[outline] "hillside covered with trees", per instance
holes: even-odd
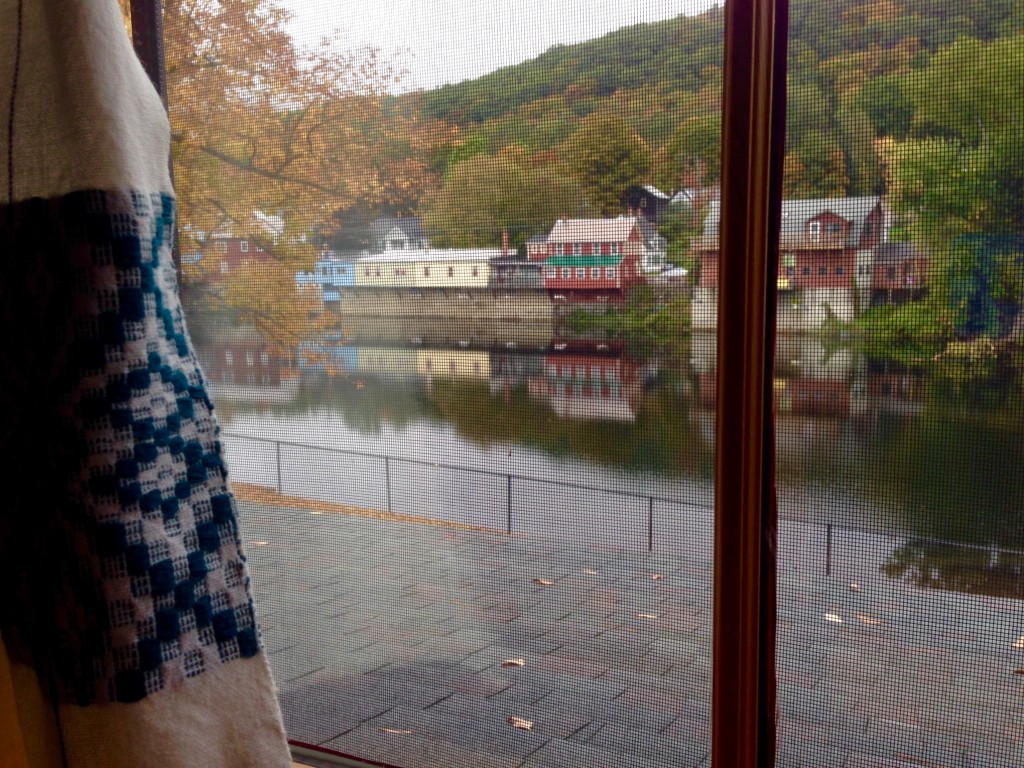
[[[272,0],[200,5],[176,0],[165,4],[169,101],[184,250],[202,251],[213,234],[227,232],[265,244],[276,262],[231,277],[221,292],[235,312],[265,327],[293,305],[287,276],[310,266],[322,242],[360,242],[357,229],[380,215],[421,215],[437,246],[498,246],[505,230],[515,246],[548,229],[559,215],[614,216],[626,186],[648,183],[667,191],[716,183],[719,167],[723,10],[714,7],[700,15],[629,27],[579,45],[554,47],[536,59],[455,85],[398,95],[401,65],[369,51],[340,55],[331,48],[300,52],[285,31],[286,14]],[[1018,201],[1024,197],[1024,123],[1020,85],[1024,80],[1024,2],[1018,0],[792,0],[784,193],[791,198],[887,193],[902,221],[895,235],[921,244],[932,254],[947,316],[935,322],[991,332],[1023,293],[1016,243],[1024,228]],[[694,217],[669,217],[670,258],[684,259]],[[267,233],[266,213],[282,221],[281,232]],[[284,322],[299,331],[306,312]]]

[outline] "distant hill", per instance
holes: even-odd
[[[698,15],[627,27],[586,43],[555,47],[532,60],[472,80],[413,95],[423,115],[460,127],[461,143],[445,159],[450,165],[482,151],[492,155],[509,145],[520,145],[532,152],[557,151],[585,117],[595,113],[613,113],[624,119],[647,143],[655,160],[647,180],[671,190],[686,182],[681,167],[694,168],[694,158],[711,167],[721,98],[724,11],[718,6]],[[926,65],[935,52],[965,36],[986,41],[1024,31],[1023,0],[795,0],[791,3],[786,193],[793,196],[857,195],[879,193],[883,178],[872,142],[881,137],[903,138],[910,129],[912,110],[904,89],[909,75]]]
[[[701,14],[623,28],[598,39],[571,46],[556,46],[534,59],[470,80],[423,93],[421,105],[425,115],[462,125],[494,119],[534,101],[581,90],[598,97],[607,97],[619,90],[661,84],[694,93],[714,82],[721,64],[724,33],[724,11],[718,6]],[[798,81],[814,80],[821,63],[839,56],[860,53],[874,49],[891,50],[911,41],[924,53],[932,52],[964,35],[986,40],[1022,29],[1020,0],[796,0],[791,3],[790,35],[791,75]]]

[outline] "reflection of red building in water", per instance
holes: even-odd
[[[564,353],[552,353],[544,356],[543,376],[534,376],[529,379],[529,392],[533,398],[546,400],[559,417],[611,421],[633,421],[635,417],[635,401],[641,390],[641,366],[625,356],[589,353],[585,351],[568,351]]]
[[[209,345],[204,348],[202,356],[202,365],[208,380],[215,384],[226,384],[276,387],[281,385],[282,377],[282,366],[280,356],[271,353],[266,344],[258,340],[237,340]]]

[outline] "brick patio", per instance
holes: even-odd
[[[681,768],[709,765],[711,569],[706,559],[629,552],[549,539],[244,503],[242,521],[263,630],[291,738],[370,759],[411,768],[651,766]],[[779,765],[813,768],[967,768],[1024,766],[1024,650],[1013,646],[1024,634],[1024,613],[1018,601],[922,590],[885,580],[867,557],[862,574],[847,571],[842,579],[785,570],[779,576]],[[532,731],[511,727],[510,715],[533,721]],[[524,659],[524,666],[501,666],[507,659]]]

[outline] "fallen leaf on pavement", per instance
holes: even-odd
[[[589,569],[585,569],[584,573],[588,575],[597,575],[599,571],[592,569],[587,568]]]
[[[408,734],[412,734],[414,730],[408,729],[403,729],[389,728],[385,727],[380,729],[383,733],[401,735]]]
[[[857,620],[864,624],[869,625],[879,625],[883,622],[880,619],[870,616],[863,614],[858,613],[856,616]]]
[[[1014,642],[1012,647],[1015,649],[1024,649],[1024,634],[1018,640]]]
[[[532,731],[533,726],[533,722],[529,720],[516,716],[510,716],[506,721],[515,728],[525,730]]]
[[[257,541],[253,543],[253,545],[258,547],[267,546],[269,542],[265,541]]]
[[[655,619],[657,618],[657,614],[647,613],[641,613],[637,615],[639,618],[648,619]]]
[[[553,580],[539,578],[532,579],[533,583],[538,584],[544,586],[549,586],[554,584]]]
[[[655,574],[651,576],[652,580],[662,580],[665,578],[664,575],[660,574]]]
[[[521,667],[525,666],[525,660],[520,658],[521,659],[507,659],[501,662],[501,667]]]
[[[843,623],[843,619],[839,616],[833,613],[826,613],[824,616],[825,620],[834,623]]]
[[[1024,676],[1024,668],[1017,668],[1012,671],[1012,675],[1017,675]]]
[[[857,592],[861,592],[863,591],[861,586],[857,583],[850,583],[848,588],[852,591]]]

